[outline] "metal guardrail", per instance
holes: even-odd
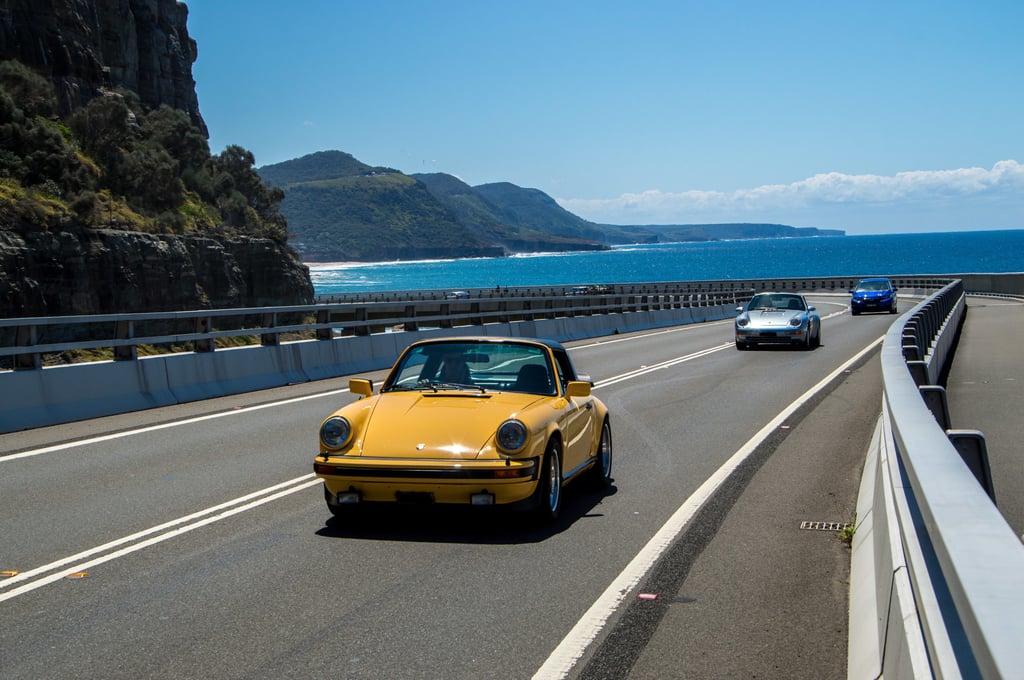
[[[0,358],[11,357],[11,368],[19,370],[42,368],[42,355],[112,347],[114,360],[136,360],[139,345],[187,345],[195,352],[213,352],[217,338],[256,337],[263,346],[280,345],[282,335],[292,333],[327,341],[346,336],[365,336],[398,330],[408,331],[586,316],[734,305],[752,295],[749,289],[723,291],[619,293],[592,295],[500,296],[457,299],[426,297],[279,307],[189,311],[160,313],[95,315],[75,317],[40,317],[0,320]]]
[[[405,291],[321,296],[315,305],[101,315],[0,319],[0,368],[35,370],[44,367],[44,355],[80,350],[112,349],[114,361],[133,361],[139,357],[139,345],[170,346],[176,351],[213,352],[218,339],[255,338],[263,346],[277,346],[290,334],[327,341],[346,336],[365,336],[397,330],[410,331],[607,314],[616,314],[740,304],[758,290],[788,290],[810,292],[845,292],[858,281],[858,276],[600,285],[601,292],[574,294],[574,286],[468,289],[466,298],[449,299],[445,290]],[[894,284],[905,289],[934,290],[947,284],[948,276],[893,277]]]
[[[911,310],[889,329],[881,349],[884,392],[878,470],[870,519],[875,572],[890,571],[871,575],[876,584],[877,657],[851,676],[899,678],[942,677],[1020,678],[1021,645],[1024,635],[1024,546],[997,510],[976,465],[973,471],[955,444],[959,432],[948,430],[948,413],[939,384],[950,359],[965,308],[964,284],[958,279]],[[858,632],[851,613],[851,650]]]

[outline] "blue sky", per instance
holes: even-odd
[[[325,150],[341,150],[368,164],[392,167],[406,173],[446,172],[472,185],[504,181],[544,191],[573,213],[597,222],[619,224],[766,222],[844,229],[850,234],[1024,228],[1024,50],[1019,45],[1024,9],[1020,0],[908,1],[674,1],[304,0],[292,3],[264,0],[189,0],[189,32],[199,45],[193,75],[214,154],[235,143],[253,152],[258,167]]]

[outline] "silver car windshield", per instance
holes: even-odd
[[[748,306],[748,310],[790,310],[801,311],[805,310],[805,305],[803,299],[797,295],[775,294],[759,294],[754,296]]]

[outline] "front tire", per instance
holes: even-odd
[[[594,487],[601,490],[608,488],[611,484],[612,454],[612,440],[609,423],[606,419],[602,426],[601,435],[596,454],[596,463],[588,472],[588,477]]]
[[[536,494],[537,505],[535,511],[535,517],[539,523],[551,523],[557,519],[561,511],[562,499],[561,446],[557,440],[552,440],[549,444],[545,453]]]

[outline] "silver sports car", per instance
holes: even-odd
[[[794,293],[776,292],[763,292],[755,295],[746,306],[737,307],[738,315],[735,320],[735,342],[738,350],[744,350],[755,344],[777,344],[798,345],[808,350],[821,344],[820,316],[814,312],[816,307],[808,305],[803,295]]]

